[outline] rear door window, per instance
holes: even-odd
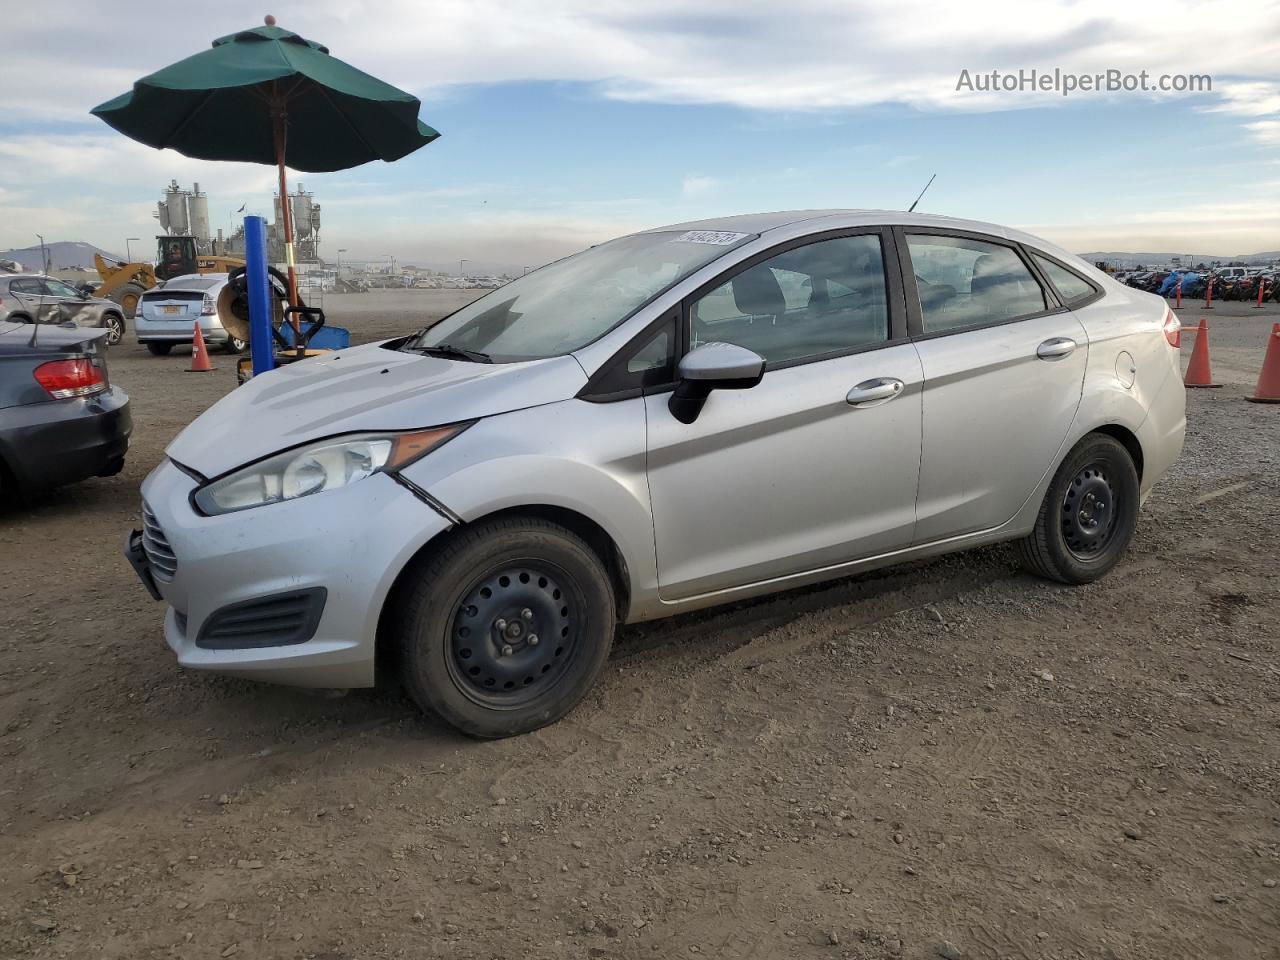
[[[16,294],[23,294],[37,296],[43,296],[43,286],[39,280],[27,277],[29,278],[16,278],[10,282],[10,290]]]
[[[920,301],[924,333],[933,334],[1003,322],[1044,311],[1048,307],[1044,291],[1013,247],[964,237],[907,233],[907,243]]]

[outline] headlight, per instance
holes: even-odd
[[[395,471],[415,461],[462,431],[467,423],[415,432],[354,434],[318,442],[277,454],[233,472],[200,488],[193,497],[196,505],[205,515],[218,515],[289,500],[343,487],[376,473]]]

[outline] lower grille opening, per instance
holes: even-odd
[[[208,649],[245,649],[300,644],[314,637],[328,593],[324,587],[303,590],[286,592],[229,605],[219,609],[209,616],[201,627],[196,643],[198,647]]]

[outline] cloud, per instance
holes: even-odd
[[[1260,116],[1280,113],[1280,83],[1264,81],[1221,84],[1215,88],[1215,93],[1221,98],[1221,102],[1205,108],[1207,112],[1225,113],[1244,116]]]
[[[1109,0],[994,0],[980,4],[945,4],[934,1],[800,0],[771,8],[732,0],[701,0],[694,13],[684,0],[441,0],[427,5],[414,0],[299,0],[277,9],[282,24],[330,45],[335,55],[372,69],[397,85],[428,95],[455,85],[531,81],[566,81],[596,84],[603,96],[657,102],[730,104],[753,109],[816,110],[899,102],[929,108],[998,109],[1059,99],[1054,94],[978,95],[955,90],[960,71],[1051,69],[1088,73],[1103,70],[1210,73],[1248,83],[1273,76],[1280,35],[1280,8],[1264,0],[1223,0],[1208,18],[1195,0],[1139,0],[1121,5]],[[257,22],[256,5],[225,5],[202,17],[172,18],[172,4],[149,0],[130,4],[133,22],[164,23],[166,29],[139,31],[125,44],[104,43],[88,0],[51,0],[6,14],[6,56],[0,64],[7,113],[80,118],[95,104],[126,90],[142,65],[161,65],[204,48],[214,36]],[[67,70],[67,49],[94,50]]]
[[[1245,124],[1246,129],[1259,141],[1271,145],[1280,145],[1280,119],[1268,119]]]
[[[1198,0],[992,0],[978,4],[949,4],[934,0],[794,0],[784,5],[745,4],[735,0],[472,0],[283,0],[273,9],[283,25],[329,45],[335,54],[431,101],[451,96],[460,87],[535,81],[580,84],[601,98],[652,103],[726,105],[743,109],[743,129],[765,116],[773,130],[788,117],[842,119],[842,111],[888,105],[932,111],[988,111],[1077,102],[1106,94],[978,94],[955,90],[959,72],[1043,70],[1212,74],[1215,91],[1187,101],[1240,120],[1244,134],[1263,144],[1280,144],[1280,87],[1274,66],[1280,56],[1280,6],[1268,0],[1220,0],[1208,16]],[[260,22],[261,5],[232,0],[194,16],[175,16],[172,2],[129,0],[129,21],[149,29],[103,28],[99,7],[88,0],[44,0],[5,11],[6,55],[0,59],[0,229],[23,234],[34,223],[110,243],[113,236],[150,230],[154,190],[174,176],[186,186],[193,180],[233,209],[245,198],[267,202],[274,185],[269,167],[206,163],[135,145],[87,115],[92,107],[126,90],[139,74],[207,48],[213,37]],[[503,204],[506,218],[490,235],[505,244],[520,225],[547,237],[562,229],[562,244],[598,239],[631,222],[648,223],[653,212],[642,199],[609,209],[560,204],[562,214],[540,209],[526,198],[457,183],[402,194],[383,187],[373,171],[367,191],[326,182],[323,202],[335,209],[326,232],[378,198],[377,212],[396,225],[463,223],[476,244],[486,235],[472,218],[472,209]],[[693,208],[701,198],[727,196],[741,172],[717,169],[718,178],[690,174],[681,181],[679,198]],[[885,169],[912,164],[905,152],[886,161]],[[1155,94],[1116,94],[1112,99],[1156,98]]]

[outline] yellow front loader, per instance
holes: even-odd
[[[194,273],[225,273],[232,267],[244,265],[244,259],[220,256],[203,256],[196,253],[195,237],[186,236],[158,236],[156,265],[144,262],[112,262],[95,253],[94,262],[102,282],[92,292],[94,297],[107,298],[119,303],[129,320],[135,316],[139,300],[144,292],[157,286],[163,280]]]

